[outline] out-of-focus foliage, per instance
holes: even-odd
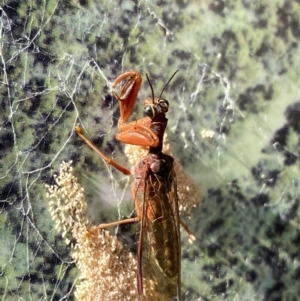
[[[48,201],[45,197],[43,183],[50,183],[61,161],[72,159],[77,177],[85,188],[89,206],[89,214],[95,223],[107,218],[107,211],[120,217],[132,211],[131,197],[124,190],[128,183],[114,171],[110,169],[73,135],[74,125],[80,122],[98,147],[129,167],[128,163],[122,153],[122,146],[114,140],[118,115],[117,103],[109,95],[111,81],[124,71],[135,69],[144,76],[148,73],[157,96],[174,70],[180,70],[163,95],[170,103],[168,132],[174,155],[202,189],[205,197],[202,206],[197,209],[189,223],[197,239],[193,246],[188,246],[183,234],[183,254],[182,271],[184,300],[208,299],[213,300],[293,300],[299,296],[299,182],[299,118],[300,114],[298,61],[300,28],[299,24],[300,4],[297,0],[211,1],[86,1],[80,0],[50,1],[1,1],[0,36],[1,92],[0,109],[0,145],[1,255],[0,295],[6,300],[19,300],[28,296],[33,300],[73,300],[73,291],[76,269],[69,255],[69,250],[53,227],[48,210]],[[146,81],[142,86],[136,106],[141,108],[141,100],[151,93]],[[132,117],[139,118],[142,113],[138,108]],[[203,135],[207,130],[214,134]]]

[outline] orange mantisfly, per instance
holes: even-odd
[[[139,243],[137,253],[137,290],[140,297],[144,296],[143,275],[147,273],[155,284],[155,289],[161,292],[165,300],[181,300],[180,259],[181,255],[180,230],[180,221],[179,217],[176,178],[173,166],[174,161],[172,157],[162,152],[163,138],[168,120],[166,116],[169,106],[168,100],[161,98],[164,90],[177,72],[174,73],[162,90],[159,97],[155,99],[152,85],[147,75],[148,82],[151,88],[152,96],[144,101],[144,111],[145,117],[132,122],[126,122],[133,109],[142,80],[141,75],[134,70],[121,75],[112,83],[113,94],[119,102],[120,112],[118,127],[120,132],[116,135],[116,139],[125,143],[149,148],[148,154],[144,157],[130,170],[124,167],[105,155],[89,140],[83,134],[80,126],[76,126],[75,131],[101,158],[124,174],[131,174],[134,179],[131,189],[135,205],[136,217],[126,219],[93,227],[90,231],[96,230],[127,223],[140,222],[140,228]],[[115,92],[116,87],[120,87],[119,92]],[[148,254],[143,254],[145,249]]]

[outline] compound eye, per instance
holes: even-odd
[[[156,113],[155,109],[153,105],[146,105],[144,108],[144,115],[150,117],[150,118],[154,118]]]
[[[168,112],[169,106],[169,102],[165,99],[161,99],[159,102],[159,104],[163,113],[164,113]]]

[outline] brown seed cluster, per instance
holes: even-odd
[[[84,194],[84,190],[80,185],[77,178],[72,173],[71,161],[67,163],[63,162],[60,167],[59,174],[55,178],[57,185],[47,186],[48,196],[51,200],[49,203],[51,216],[55,223],[57,229],[62,235],[67,245],[75,239],[76,243],[72,245],[72,255],[80,271],[79,283],[76,287],[75,297],[81,301],[102,300],[106,300],[110,301],[115,300],[136,300],[136,260],[128,250],[119,242],[115,236],[111,236],[107,231],[97,231],[90,236],[86,236],[92,225],[86,217],[86,210],[87,206]]]
[[[77,241],[71,245],[72,251],[72,255],[80,271],[80,275],[76,287],[75,296],[77,300],[84,301],[132,301],[141,300],[145,301],[160,300],[166,299],[154,290],[154,282],[147,278],[143,280],[145,289],[144,292],[146,297],[138,298],[137,293],[136,272],[137,264],[135,256],[131,253],[118,241],[116,236],[111,236],[108,231],[101,230],[93,232],[90,236],[88,230],[92,227],[91,222],[87,219],[86,214],[87,205],[85,200],[84,191],[77,179],[72,173],[71,161],[67,163],[63,161],[60,167],[59,174],[55,177],[56,185],[50,186],[46,184],[47,192],[47,197],[51,199],[49,203],[49,209],[56,228],[61,234],[65,241],[65,243],[69,245],[71,241]]]

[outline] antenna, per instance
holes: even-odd
[[[166,84],[162,90],[160,95],[158,99],[159,100],[160,100],[165,89],[176,74],[179,70],[180,69],[176,70],[169,80]]]
[[[146,76],[150,86],[152,94],[152,99],[154,104],[154,92],[153,87],[148,76],[148,74],[146,74]]]

